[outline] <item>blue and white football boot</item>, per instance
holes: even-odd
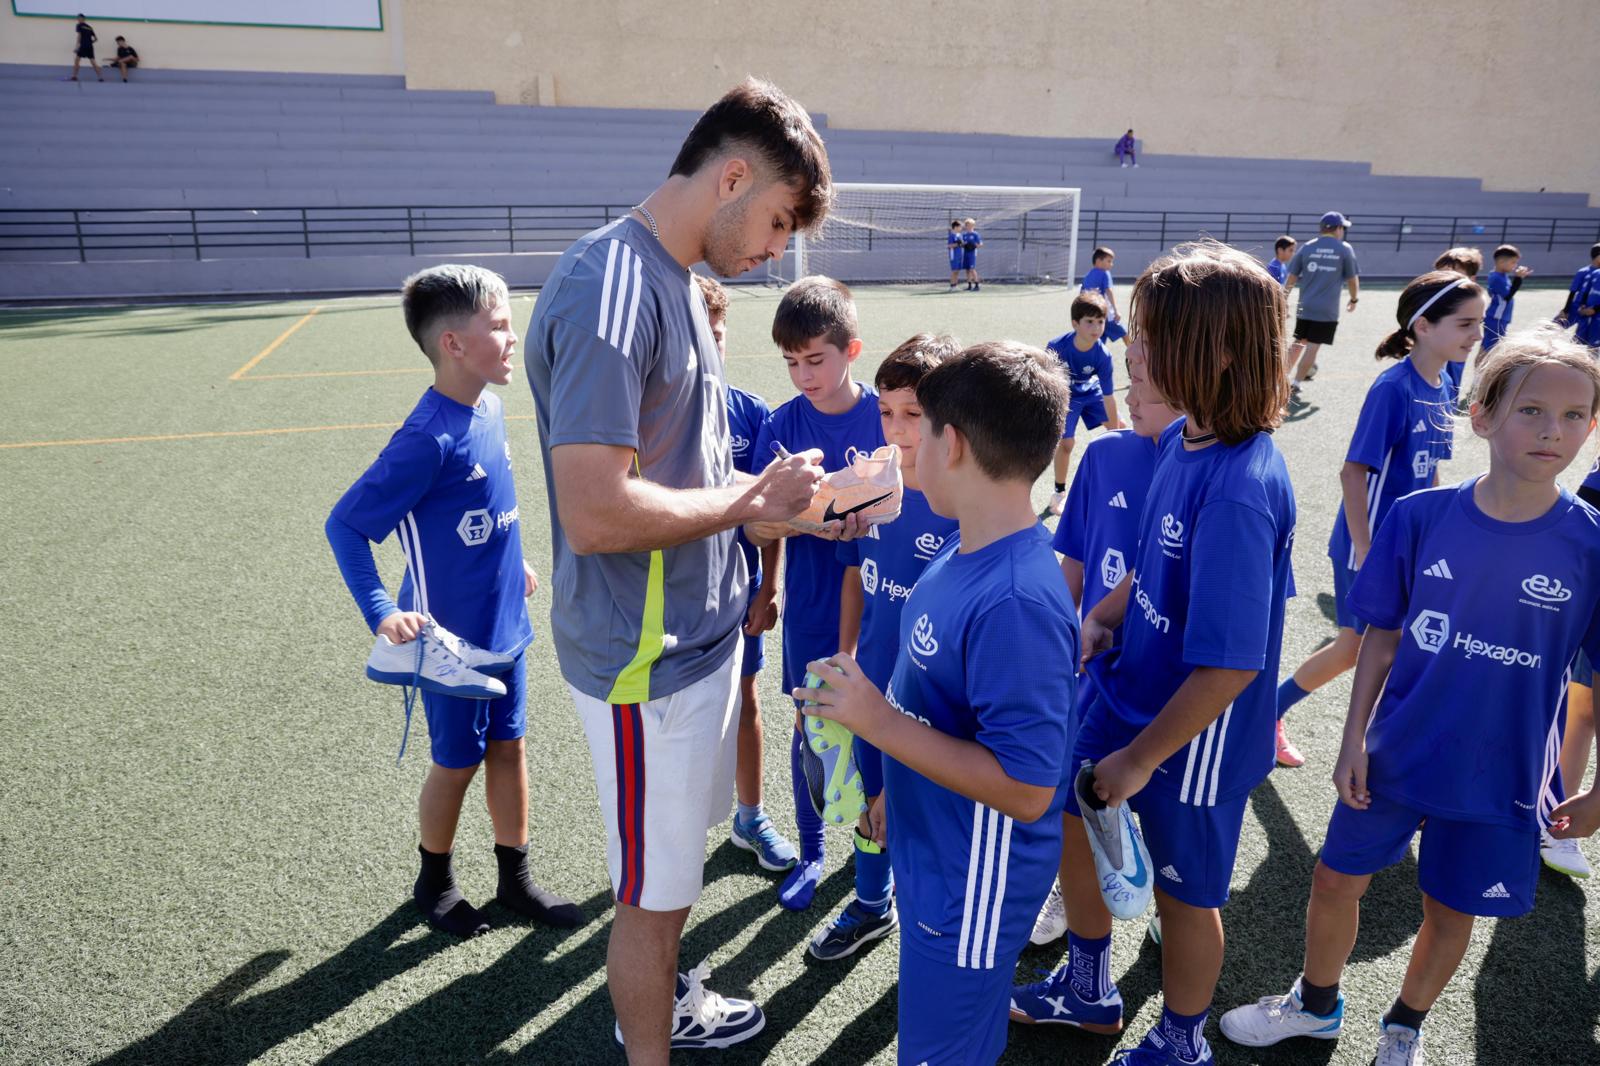
[[[1153,882],[1150,857],[1132,813],[1126,805],[1109,806],[1094,793],[1094,765],[1086,761],[1077,774],[1074,785],[1080,811],[1094,858],[1097,877],[1103,898],[1109,911],[1116,918],[1130,921],[1145,912],[1153,897]]]
[[[1091,1032],[1108,1035],[1120,1032],[1123,1026],[1123,1002],[1118,989],[1113,985],[1105,997],[1096,1003],[1082,998],[1071,985],[1069,965],[1063,965],[1041,982],[1013,987],[1009,1019],[1023,1024],[1068,1025]]]

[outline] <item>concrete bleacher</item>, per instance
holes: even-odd
[[[407,90],[401,78],[138,70],[130,81],[63,83],[58,67],[0,65],[0,210],[94,210],[101,220],[128,220],[119,209],[205,209],[206,254],[198,263],[188,234],[177,233],[168,248],[114,249],[115,239],[94,235],[92,261],[73,272],[49,263],[64,253],[0,251],[0,295],[133,291],[157,285],[170,292],[387,287],[407,266],[471,249],[406,242],[404,212],[373,212],[358,223],[356,208],[428,207],[433,240],[449,237],[448,208],[572,205],[570,225],[557,210],[517,239],[518,256],[495,256],[495,264],[520,284],[539,281],[559,248],[590,225],[596,210],[634,203],[661,180],[695,112],[499,106],[489,93]],[[1445,216],[1558,220],[1585,249],[1600,231],[1600,214],[1581,193],[1487,191],[1475,178],[1376,175],[1365,162],[1177,156],[1141,151],[1141,168],[1119,169],[1107,138],[1098,140],[835,129],[817,115],[837,180],[929,184],[1075,186],[1085,211],[1312,213],[1337,208],[1357,219],[1351,234],[1368,273],[1409,274],[1430,262],[1435,249],[1362,247],[1361,216]],[[379,229],[396,233],[394,241],[351,250],[301,244],[298,210],[347,208],[321,229]],[[228,233],[247,230],[285,233],[279,248],[227,248]],[[1160,248],[1119,244],[1119,268],[1131,273]],[[107,232],[148,236],[173,226],[158,220]],[[165,270],[129,270],[126,259],[169,258]],[[1492,244],[1499,229],[1473,237],[1462,238]]]

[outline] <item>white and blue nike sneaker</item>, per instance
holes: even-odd
[[[705,988],[704,982],[712,972],[704,961],[686,974],[678,973],[670,1049],[708,1049],[732,1047],[755,1036],[764,1029],[765,1019],[762,1009],[751,1001],[724,997]],[[618,1024],[613,1032],[617,1043],[623,1045],[622,1033]]]
[[[1094,765],[1086,760],[1077,774],[1074,785],[1080,812],[1094,858],[1097,878],[1106,907],[1115,918],[1130,921],[1145,912],[1153,897],[1153,882],[1150,857],[1132,813],[1126,805],[1109,806],[1094,793]]]
[[[793,868],[799,859],[794,846],[776,830],[770,818],[764,814],[748,825],[744,824],[735,812],[730,833],[730,840],[737,847],[754,853],[760,866],[768,871],[784,871]]]
[[[1289,1038],[1300,1036],[1324,1040],[1337,1039],[1341,1031],[1344,1009],[1344,996],[1340,994],[1333,1011],[1327,1015],[1318,1015],[1304,1009],[1301,998],[1301,982],[1298,978],[1288,994],[1264,997],[1255,1003],[1235,1008],[1222,1015],[1219,1021],[1220,1030],[1231,1042],[1252,1047],[1266,1047]]]
[[[1216,1060],[1207,1041],[1201,1037],[1194,1057],[1184,1057],[1169,1039],[1163,1036],[1159,1029],[1152,1029],[1136,1047],[1118,1052],[1110,1061],[1110,1066],[1213,1066]]]
[[[482,671],[484,667],[508,667],[513,660],[485,652],[430,621],[414,641],[396,645],[379,633],[364,669],[368,678],[381,683],[418,688],[435,694],[471,699],[493,699],[506,695],[506,687],[501,681]]]
[[[1010,1008],[1010,1020],[1024,1024],[1056,1024],[1073,1026],[1090,1032],[1109,1035],[1120,1032],[1123,1026],[1123,1002],[1118,989],[1113,985],[1105,997],[1095,1003],[1085,1000],[1072,988],[1068,966],[1063,965],[1041,982],[1013,987]]]

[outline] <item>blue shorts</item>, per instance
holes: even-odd
[[[962,268],[963,255],[959,250],[952,250],[949,254],[949,262],[951,271],[956,271]]]
[[[765,665],[764,644],[765,632],[755,635],[742,637],[744,643],[741,674],[744,678],[758,675]],[[762,588],[761,583],[752,583],[749,595],[752,601]]]
[[[1156,874],[1155,885],[1171,897],[1197,908],[1220,908],[1227,900],[1249,794],[1218,800],[1214,805],[1202,806],[1180,800],[1178,794],[1154,780],[1128,802],[1138,819]],[[1084,760],[1095,761],[1129,744],[1139,731],[1117,717],[1090,684],[1082,686],[1087,694],[1080,706],[1071,765],[1080,767]],[[1081,818],[1075,791],[1069,788],[1064,813]]]
[[[430,739],[432,761],[445,768],[456,769],[478,766],[485,757],[488,741],[515,740],[525,735],[526,654],[519,654],[510,670],[495,676],[506,685],[507,695],[490,700],[479,700],[440,695],[424,691],[421,696]]]
[[[781,683],[786,694],[803,685],[808,662],[833,656],[840,651],[837,630],[818,633],[810,633],[784,626],[781,643],[782,662]]]
[[[1368,624],[1358,618],[1348,606],[1348,597],[1358,572],[1351,569],[1338,560],[1330,560],[1333,571],[1336,624],[1342,628],[1350,628],[1358,635],[1364,634]]]
[[[987,1066],[997,1061],[1006,1045],[1012,986],[1021,945],[1003,959],[997,951],[994,969],[959,968],[952,962],[938,962],[907,948],[902,938],[899,957],[898,1000],[898,1063],[934,1066]]]
[[[1592,665],[1587,653],[1580,649],[1572,667],[1571,678],[1571,683],[1590,688],[1594,688]]]
[[[1529,912],[1533,907],[1540,862],[1538,832],[1488,823],[1456,821],[1425,815],[1405,805],[1375,796],[1366,811],[1356,810],[1340,802],[1334,808],[1320,856],[1322,863],[1338,872],[1353,876],[1368,876],[1402,860],[1419,828],[1422,840],[1418,852],[1418,884],[1423,892],[1458,912],[1485,917],[1515,917]]]
[[[961,265],[963,269],[974,269],[976,265],[976,252],[967,250],[962,253]]]
[[[1086,429],[1091,430],[1095,429],[1109,421],[1103,398],[1098,396],[1081,402],[1075,400],[1070,403],[1062,438],[1070,440],[1074,437],[1078,421],[1081,417]]]
[[[1509,324],[1507,320],[1495,320],[1485,319],[1483,323],[1483,335],[1480,347],[1480,352],[1487,352],[1492,349],[1504,335]]]
[[[1127,335],[1127,329],[1121,324],[1119,320],[1112,319],[1107,321],[1103,337],[1108,342],[1112,342],[1124,339]]]

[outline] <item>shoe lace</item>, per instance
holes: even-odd
[[[424,659],[426,630],[415,638],[416,651],[414,659],[412,676],[410,684],[401,686],[403,696],[404,722],[402,737],[397,756],[396,765],[401,765],[406,750],[414,706],[420,689],[419,683]]]
[[[1420,1034],[1400,1026],[1386,1027],[1380,1036],[1375,1066],[1402,1066],[1413,1061],[1413,1055],[1416,1045],[1420,1040]]]
[[[711,1027],[726,1011],[726,1002],[721,995],[704,987],[704,982],[710,978],[712,972],[707,960],[703,960],[686,974],[686,991],[678,1001],[680,1011],[689,1015],[702,1027]]]

